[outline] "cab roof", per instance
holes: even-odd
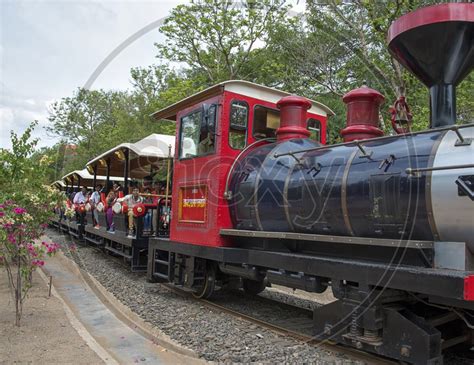
[[[230,80],[212,86],[204,90],[194,94],[154,113],[150,115],[157,120],[165,119],[172,121],[176,121],[177,113],[181,110],[210,98],[221,94],[225,91],[228,91],[262,100],[276,104],[282,97],[287,96],[292,94],[280,90],[242,80]],[[331,116],[335,114],[329,107],[319,102],[310,99],[312,106],[309,110],[310,113],[326,116]]]

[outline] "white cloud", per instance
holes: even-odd
[[[116,1],[66,0],[58,1],[0,0],[0,125],[2,132],[0,136],[0,147],[9,147],[9,130],[12,129],[20,135],[32,120],[40,120],[35,135],[41,138],[41,146],[54,144],[57,140],[48,137],[43,127],[47,125],[47,109],[51,102],[71,95],[76,88],[84,85],[96,68],[114,49],[131,35],[153,22],[168,15],[172,8],[187,0],[151,1]],[[148,33],[129,46],[111,62],[94,83],[93,88],[116,89],[124,89],[130,87],[129,68],[156,63],[156,50],[153,43],[164,41],[163,37],[157,29]],[[301,7],[304,1],[292,0]]]
[[[134,33],[150,23],[167,15],[172,8],[185,0],[163,1],[41,1],[35,2],[25,1],[0,1],[0,125],[2,132],[0,136],[0,147],[10,147],[9,131],[13,129],[16,133],[21,134],[30,122],[36,119],[41,123],[36,129],[35,135],[41,138],[40,146],[55,144],[57,139],[48,137],[43,127],[47,125],[47,109],[52,101],[71,95],[76,88],[84,85],[92,73],[114,48]],[[124,89],[129,87],[129,71],[132,67],[148,65],[155,62],[156,51],[153,43],[161,40],[158,30],[154,30],[125,49],[104,71],[97,79],[94,88],[115,89]]]

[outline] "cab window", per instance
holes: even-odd
[[[310,137],[312,140],[320,142],[321,140],[321,123],[320,121],[313,118],[309,118],[307,123],[307,127],[308,129],[311,133]]]
[[[181,118],[180,139],[180,143],[179,158],[190,158],[208,154],[215,151],[215,132],[208,129],[210,124],[215,126],[216,114],[216,105],[211,105],[207,112],[207,116],[204,118],[202,109],[197,110]]]
[[[280,114],[278,110],[276,110],[257,105],[254,109],[253,130],[253,134],[254,138],[259,139],[268,138],[272,138],[276,137],[276,130],[280,124]]]
[[[243,101],[233,101],[231,105],[230,112],[229,144],[231,148],[237,149],[243,149],[246,144],[246,139],[248,119],[248,114],[249,108],[247,103]]]

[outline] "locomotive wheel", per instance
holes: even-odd
[[[265,289],[266,285],[264,281],[263,280],[259,281],[252,280],[246,279],[242,279],[242,285],[245,293],[251,295],[256,295],[260,293]]]
[[[212,296],[215,288],[216,276],[216,272],[215,265],[207,265],[204,274],[203,283],[195,287],[195,289],[192,294],[195,298],[202,299],[206,299]]]

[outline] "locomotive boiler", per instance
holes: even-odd
[[[307,139],[305,110],[309,107],[308,101],[298,97],[288,97],[280,101],[282,125],[277,132],[277,142],[254,148],[243,154],[233,171],[230,182],[231,212],[234,228],[246,230],[275,231],[363,237],[467,242],[470,250],[474,253],[474,146],[472,142],[474,131],[473,124],[455,126],[456,112],[455,87],[474,67],[472,3],[453,7],[434,6],[402,17],[393,24],[389,33],[389,50],[396,59],[419,78],[430,90],[431,129],[419,132],[379,137],[383,132],[377,128],[379,109],[383,96],[376,91],[366,87],[354,90],[344,96],[344,101],[348,104],[347,121],[348,127],[341,132],[346,143],[324,146]]]
[[[301,98],[289,97],[281,101],[282,120],[293,124],[292,139],[287,139],[284,132],[278,134],[279,141],[252,149],[242,157],[233,172],[230,187],[233,196],[231,211],[235,229],[273,231],[380,238],[455,241],[466,242],[474,253],[474,179],[474,145],[470,142],[474,136],[474,127],[470,125],[437,129],[403,135],[383,137],[334,145],[323,146],[305,138],[305,110],[308,106],[307,101]],[[298,128],[301,132],[300,138],[293,138]]]

